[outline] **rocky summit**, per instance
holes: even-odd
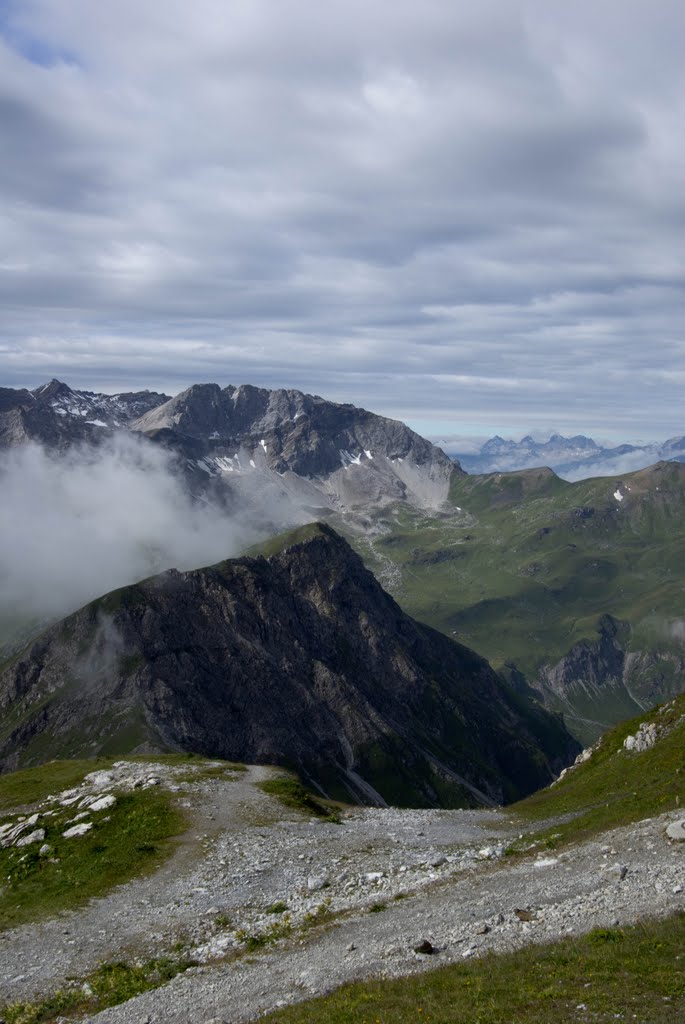
[[[437,507],[447,499],[451,480],[462,471],[444,452],[398,421],[382,417],[349,404],[338,404],[294,390],[270,390],[249,386],[219,388],[215,383],[194,386],[130,423],[131,429],[177,450],[206,473],[230,482],[231,487],[239,487],[241,478],[259,476],[262,489],[269,477],[271,487],[314,505],[345,508],[403,500],[420,507]]]
[[[0,388],[0,450],[33,441],[55,450],[77,445],[100,445],[116,431],[132,431],[141,441],[159,445],[177,457],[177,467],[195,495],[207,491],[222,504],[251,508],[257,495],[260,506],[301,511],[286,517],[291,523],[302,522],[301,509],[366,510],[400,501],[422,509],[438,509],[448,498],[451,482],[464,472],[443,451],[399,422],[347,404],[340,404],[294,390],[269,390],[248,385],[222,387],[211,383],[194,385],[173,398],[152,391],[111,395],[72,390],[64,383],[54,380],[32,391]]]
[[[125,428],[130,421],[137,418],[155,406],[168,400],[168,396],[148,391],[107,395],[84,391],[74,391],[61,381],[54,380],[33,390],[0,388],[0,449],[34,441],[51,448],[63,448],[82,443],[98,443],[115,429]]]
[[[263,554],[184,573],[173,570],[100,598],[47,631],[0,674],[0,765],[5,771],[46,761],[52,757],[178,750],[260,764],[277,764],[295,768],[327,795],[364,803],[415,806],[464,806],[506,802],[546,784],[579,750],[558,718],[511,690],[479,655],[408,617],[384,591],[345,541],[327,526],[313,524],[272,542]]]

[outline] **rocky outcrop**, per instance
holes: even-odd
[[[481,657],[403,614],[345,542],[327,526],[306,527],[275,545],[269,557],[239,559],[194,572],[169,572],[99,599],[50,630],[0,676],[0,764],[6,770],[59,756],[161,749],[192,751],[234,760],[295,767],[326,793],[365,802],[448,806],[507,801],[546,784],[579,750],[558,719],[509,689]]]
[[[0,388],[0,449],[33,441],[50,448],[61,448],[80,443],[97,444],[114,429],[125,427],[128,423],[156,406],[168,400],[168,396],[147,391],[109,395],[73,390],[61,381],[54,380],[32,391]]]
[[[626,737],[624,741],[624,749],[638,753],[642,753],[654,746],[658,736],[656,722],[641,724],[636,733]]]
[[[647,651],[630,649],[633,643],[630,626],[608,615],[602,615],[598,623],[596,640],[584,639],[575,644],[564,657],[554,664],[542,664],[532,683],[532,689],[548,708],[563,712],[571,730],[588,743],[603,731],[623,718],[629,718],[682,691],[685,674],[685,658],[674,649]]]
[[[340,509],[405,500],[422,507],[437,507],[447,499],[451,480],[462,471],[446,454],[399,422],[347,404],[338,404],[294,390],[267,390],[246,385],[221,389],[217,384],[195,385],[132,423],[131,428],[176,449],[210,475],[221,477],[232,487],[240,487],[239,478],[259,476],[283,492],[314,504]]]
[[[597,640],[582,640],[575,644],[563,658],[554,665],[548,664],[542,666],[538,675],[538,684],[548,693],[565,702],[577,700],[580,691],[584,691],[593,700],[601,689],[623,685],[623,677],[626,655],[617,638],[621,624],[607,614],[599,621]]]

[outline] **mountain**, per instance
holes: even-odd
[[[452,478],[462,471],[441,450],[400,423],[348,404],[338,404],[294,390],[268,390],[247,385],[239,386],[195,385],[129,424],[131,428],[178,451],[204,471],[237,487],[248,478],[261,477],[261,485],[309,504],[343,510],[403,500],[419,507],[438,508],[447,498]]]
[[[685,690],[685,619],[683,615],[682,582],[685,572],[685,464],[662,461],[649,468],[622,476],[566,483],[548,469],[460,477],[453,482],[451,514],[434,518],[378,516],[375,534],[355,540],[358,550],[397,600],[411,614],[480,651],[524,693],[536,693],[548,707],[563,712],[571,731],[587,744],[610,725]]]
[[[168,400],[168,396],[148,391],[107,395],[73,390],[59,380],[53,380],[32,391],[0,388],[0,449],[32,441],[51,447],[63,448],[76,443],[97,443],[115,428],[122,428],[154,407]]]
[[[183,574],[174,570],[102,597],[50,629],[0,672],[0,767],[6,771],[60,757],[158,750],[192,751],[233,760],[295,767],[327,794],[363,802],[455,806],[508,801],[544,785],[578,750],[558,718],[516,693],[475,653],[408,617],[384,591],[345,541],[328,527],[315,524],[272,542],[263,556],[243,558]]]
[[[554,433],[546,442],[538,442],[528,435],[517,442],[496,436],[483,444],[477,454],[450,452],[469,474],[515,471],[546,466],[553,469],[560,478],[572,481],[639,470],[661,460],[685,461],[685,437],[674,437],[664,442],[638,446],[625,444],[610,448],[598,445],[589,437],[578,435],[569,438]]]
[[[445,453],[401,423],[350,405],[335,403],[294,390],[267,390],[248,385],[220,387],[216,384],[196,384],[173,398],[150,391],[109,396],[75,390],[55,380],[32,391],[0,389],[0,449],[33,441],[54,449],[82,443],[99,444],[117,430],[131,430],[140,438],[162,446],[177,456],[179,469],[189,480],[193,494],[209,490],[225,504],[269,506],[347,511],[358,510],[398,501],[423,508],[438,508],[447,499],[452,479],[463,471]]]

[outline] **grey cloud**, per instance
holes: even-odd
[[[174,387],[201,379],[295,386],[409,418],[453,417],[458,424],[493,422],[525,430],[554,418],[562,428],[649,430],[678,433],[681,402],[675,380],[644,381],[651,364],[677,370],[682,329],[683,72],[676,40],[685,26],[682,8],[668,0],[582,3],[494,0],[490,5],[397,0],[227,4],[212,0],[94,5],[87,0],[37,0],[13,9],[22,32],[75,59],[39,66],[7,47],[0,51],[1,124],[15,142],[0,168],[4,249],[0,254],[0,369],[4,383],[36,384],[55,373],[74,385]]]

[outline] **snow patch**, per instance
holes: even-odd
[[[343,468],[348,469],[350,465],[361,465],[361,453],[354,455],[347,450],[341,449],[340,454],[341,461]]]
[[[618,488],[614,493],[613,495],[616,500],[620,502],[624,500],[624,496]]]

